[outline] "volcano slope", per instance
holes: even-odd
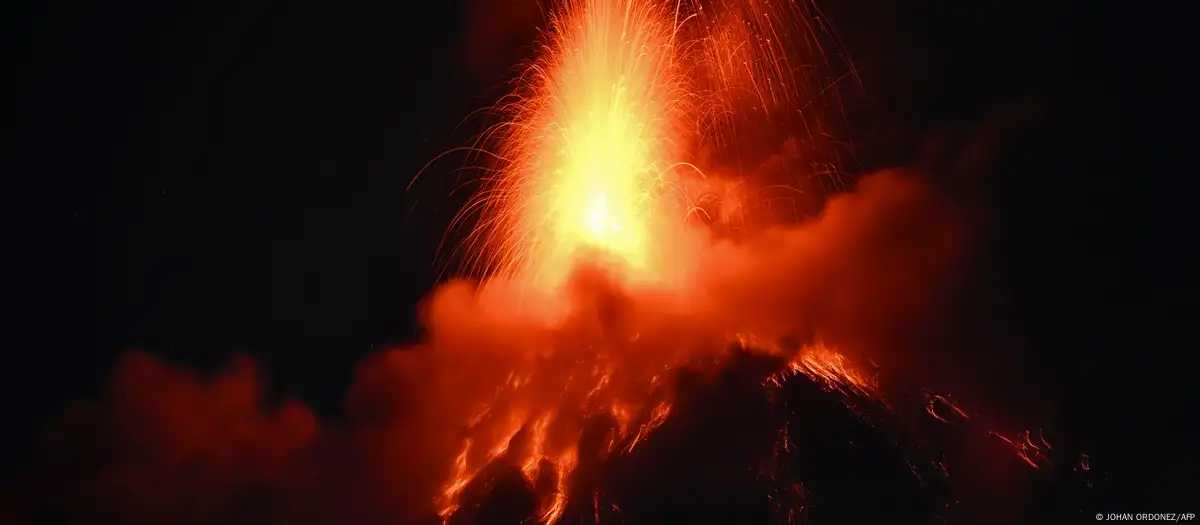
[[[580,442],[578,466],[566,476],[564,506],[556,522],[567,524],[750,523],[831,523],[891,521],[906,523],[1028,523],[1079,517],[1097,496],[1086,454],[1082,456],[1055,445],[1036,429],[1010,438],[995,432],[944,397],[915,388],[892,386],[885,395],[874,380],[857,385],[834,368],[802,357],[820,355],[805,351],[792,359],[733,345],[724,359],[693,362],[673,372],[671,413],[635,447],[618,447],[617,453],[605,454],[606,437],[618,432],[616,420],[605,413],[589,417]],[[517,463],[501,453],[465,487],[461,507],[447,520],[454,525],[499,525],[547,521],[538,512],[539,502],[551,497],[556,480],[528,480]],[[520,432],[508,448],[517,449]]]

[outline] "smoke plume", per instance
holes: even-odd
[[[511,414],[534,414],[570,406],[562,397],[577,394],[568,383],[581,362],[603,347],[620,373],[612,376],[615,399],[677,397],[671,393],[630,393],[641,384],[629,379],[661,374],[671,390],[686,388],[679,374],[708,357],[721,356],[737,334],[804,343],[819,339],[862,357],[878,358],[930,315],[936,282],[949,272],[960,250],[964,227],[913,174],[897,170],[865,177],[854,192],[832,198],[817,218],[801,226],[779,227],[740,239],[711,241],[700,258],[687,262],[696,269],[688,287],[670,291],[627,286],[601,268],[582,267],[571,282],[560,308],[540,309],[537,301],[503,282],[450,282],[433,291],[423,307],[424,340],[412,347],[381,352],[363,361],[345,401],[345,424],[323,424],[300,402],[264,399],[262,378],[251,361],[236,358],[224,372],[206,378],[139,352],[127,352],[100,398],[76,405],[47,424],[30,463],[6,494],[15,523],[413,523],[436,516],[437,502],[472,421],[506,383],[528,381],[526,392],[505,401]],[[558,413],[549,442],[576,443],[587,432],[586,415]],[[490,430],[484,422],[469,430],[477,436]]]

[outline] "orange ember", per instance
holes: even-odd
[[[875,381],[861,372],[842,354],[826,347],[821,343],[804,348],[789,364],[785,371],[767,379],[771,384],[780,385],[789,377],[798,374],[806,375],[828,390],[835,390],[844,394],[854,394],[870,397],[876,392]]]
[[[1015,438],[1009,438],[993,431],[989,433],[1011,446],[1018,457],[1032,468],[1039,469],[1050,465],[1048,454],[1052,448],[1040,430],[1035,440],[1032,436],[1032,432],[1027,430]]]
[[[943,408],[947,409],[954,415],[963,419],[970,419],[967,413],[961,409],[946,396],[934,394],[926,394],[927,400],[927,404],[926,411],[934,418],[942,422],[948,422],[947,418],[940,415]]]

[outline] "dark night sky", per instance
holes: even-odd
[[[483,105],[532,34],[531,27],[497,28],[487,56],[464,60],[464,43],[479,32],[469,8],[453,2],[248,2],[98,2],[6,9],[3,31],[7,76],[17,88],[7,97],[12,153],[4,155],[8,222],[10,325],[0,398],[10,425],[2,438],[6,462],[20,457],[35,423],[70,400],[93,394],[120,349],[137,347],[200,368],[219,366],[235,351],[263,360],[273,385],[334,416],[357,361],[373,350],[414,336],[414,303],[429,290],[437,274],[433,250],[459,200],[444,198],[452,183],[433,181],[408,194],[404,187],[427,160],[465,139],[452,128],[470,111]],[[1191,316],[1184,278],[1193,244],[1177,183],[1190,169],[1174,155],[1183,107],[1173,107],[1170,73],[1181,66],[1165,46],[1176,37],[1167,14],[1051,2],[883,2],[828,8],[863,76],[867,95],[850,113],[865,168],[910,163],[932,135],[958,146],[988,119],[1017,107],[1037,107],[1033,120],[1003,140],[990,167],[1005,176],[989,178],[977,203],[993,221],[981,233],[991,246],[973,270],[980,307],[1028,344],[1003,356],[967,349],[953,358],[976,375],[1009,386],[1027,383],[1069,429],[1090,437],[1097,458],[1108,452],[1115,470],[1168,465],[1192,433],[1195,395],[1179,362],[1196,344],[1174,327]]]

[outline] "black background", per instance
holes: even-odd
[[[73,399],[94,394],[121,348],[139,348],[202,369],[220,366],[236,351],[261,359],[274,387],[335,419],[356,362],[373,350],[415,337],[414,306],[440,274],[434,250],[462,197],[450,196],[451,177],[404,189],[425,162],[466,138],[453,128],[471,111],[485,105],[536,35],[526,16],[497,16],[481,55],[479,6],[450,2],[250,2],[91,2],[5,8],[4,22],[9,136],[4,159],[9,337],[0,382],[7,429],[0,442],[7,467],[20,458],[38,421]],[[989,248],[975,258],[963,303],[1003,326],[1020,345],[997,351],[965,346],[944,373],[1001,393],[999,404],[1046,413],[1093,450],[1094,464],[1133,497],[1182,502],[1165,489],[1191,479],[1194,394],[1186,361],[1195,344],[1180,327],[1192,316],[1188,278],[1194,242],[1182,183],[1191,171],[1177,150],[1188,120],[1174,73],[1184,67],[1170,44],[1184,35],[1170,22],[1183,17],[1152,6],[1113,8],[1064,2],[870,2],[826,7],[864,78],[865,95],[849,115],[863,170],[915,162],[930,142],[964,150],[986,123],[1022,107],[1035,109],[993,149],[985,182],[973,183],[969,202],[988,219],[979,234]],[[1130,508],[1113,512],[1193,512],[1197,509]]]

